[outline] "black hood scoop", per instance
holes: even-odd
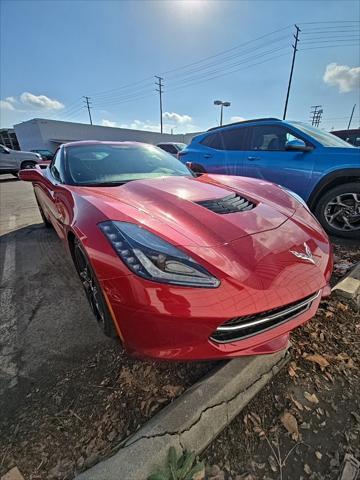
[[[250,201],[234,192],[233,194],[227,196],[220,199],[201,201],[196,203],[213,212],[219,214],[224,214],[240,212],[252,210],[256,205]]]

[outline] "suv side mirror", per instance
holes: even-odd
[[[297,151],[308,152],[312,150],[312,147],[308,147],[303,140],[299,139],[295,139],[297,140],[291,140],[286,142],[285,146],[285,150],[290,151]]]

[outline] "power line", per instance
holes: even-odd
[[[93,125],[92,120],[91,113],[90,100],[89,102],[90,98],[91,97],[85,96],[82,97],[85,99],[86,107],[88,111],[89,116],[90,124]]]
[[[354,47],[352,46],[358,47],[360,48],[358,43],[353,43],[349,44],[341,44],[327,45],[311,47],[303,48],[298,49],[301,51],[303,51],[317,49],[328,48],[343,47],[341,48],[348,47]]]
[[[159,97],[160,115],[160,119],[161,133],[163,133],[163,112],[162,103],[163,83],[163,77],[155,75],[155,77],[158,81],[157,80],[156,84],[158,87],[158,89],[154,89],[158,92],[159,92]]]
[[[161,73],[164,75],[167,75],[175,71],[181,70],[203,62],[210,59],[218,57],[224,54],[235,50],[243,47],[244,46],[262,39],[284,30],[290,28],[290,25],[287,26],[268,33],[256,38],[240,44],[229,49],[224,50],[215,54],[209,56],[202,59],[180,67],[178,67]]]
[[[283,116],[283,120],[287,119],[286,118],[287,109],[289,97],[291,86],[294,67],[296,55],[297,51],[298,51],[297,46],[299,40],[299,36],[300,28],[296,25],[295,24],[296,34],[294,35],[295,41],[295,45],[292,45],[293,49],[293,54],[291,67],[289,79],[287,92]]]

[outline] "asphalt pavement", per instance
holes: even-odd
[[[0,215],[1,219],[0,254],[0,308],[0,417],[9,415],[26,397],[31,388],[46,388],[46,384],[54,380],[62,370],[68,369],[77,364],[85,356],[98,354],[103,348],[115,343],[106,338],[99,329],[88,305],[74,267],[63,245],[53,230],[45,228],[38,211],[31,185],[9,176],[0,176]]]

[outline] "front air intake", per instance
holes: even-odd
[[[241,196],[236,193],[234,193],[221,199],[201,201],[196,203],[201,206],[218,214],[224,214],[240,212],[251,210],[256,206],[255,204]]]

